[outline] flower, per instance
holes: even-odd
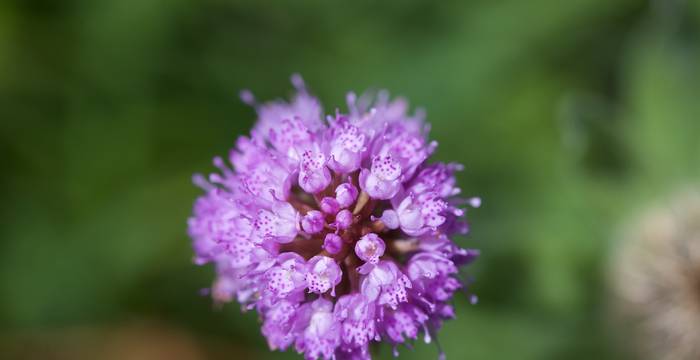
[[[635,358],[673,360],[700,359],[700,192],[696,188],[682,191],[658,205],[647,210],[627,225],[613,259],[611,276],[616,318],[626,330],[631,330],[624,338],[625,346],[631,346]]]
[[[213,263],[218,273],[210,292],[216,302],[238,301],[244,310],[256,310],[260,315],[262,332],[272,350],[295,349],[307,359],[369,359],[370,343],[385,342],[396,350],[399,345],[409,345],[422,333],[426,343],[435,337],[443,321],[455,317],[450,301],[456,291],[466,290],[467,284],[459,280],[459,269],[477,257],[479,251],[461,248],[452,241],[452,236],[466,233],[465,206],[479,206],[479,198],[460,199],[454,172],[462,170],[459,164],[425,163],[438,144],[427,140],[428,127],[421,113],[410,115],[404,100],[390,100],[385,91],[376,96],[348,94],[348,111],[323,118],[319,101],[309,94],[301,78],[296,75],[292,80],[298,92],[290,102],[257,103],[251,92],[243,92],[242,99],[256,108],[259,120],[249,136],[239,138],[227,161],[218,157],[213,162],[220,171],[207,177],[196,175],[193,180],[206,192],[196,200],[188,225],[197,264]]]

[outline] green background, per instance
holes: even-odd
[[[643,1],[621,0],[378,1],[74,0],[61,1],[7,0],[0,2],[0,348],[11,359],[92,358],[131,357],[183,359],[300,358],[294,353],[268,352],[253,313],[241,314],[236,303],[214,310],[210,300],[197,293],[213,279],[212,268],[194,266],[185,222],[200,191],[191,184],[191,173],[212,171],[211,157],[228,152],[236,137],[249,131],[256,115],[237,99],[239,89],[251,89],[259,100],[289,96],[289,76],[298,71],[329,112],[343,105],[346,91],[385,88],[427,110],[433,136],[440,144],[435,158],[466,164],[458,178],[465,194],[482,196],[485,205],[468,213],[474,232],[459,244],[481,249],[483,255],[470,269],[481,302],[472,307],[463,296],[455,300],[458,318],[445,326],[439,338],[450,359],[617,359],[625,356],[628,337],[611,321],[608,267],[618,228],[641,207],[698,180],[700,160],[700,1]],[[418,342],[415,351],[402,350],[402,359],[436,358],[435,347]],[[391,358],[389,349],[381,348],[380,358]]]

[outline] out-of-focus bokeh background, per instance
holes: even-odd
[[[458,176],[465,194],[483,196],[483,208],[470,212],[473,233],[459,244],[481,249],[483,256],[470,269],[481,302],[472,307],[464,297],[456,300],[458,318],[446,325],[439,338],[450,359],[617,359],[629,357],[629,336],[615,325],[608,279],[618,229],[639,210],[677,189],[697,184],[700,167],[700,1],[654,0],[355,1],[104,0],[7,0],[0,2],[0,355],[3,359],[294,359],[299,355],[267,351],[254,313],[242,314],[234,303],[218,310],[198,292],[212,281],[212,268],[194,266],[185,222],[198,191],[190,182],[192,173],[212,171],[211,157],[228,152],[236,137],[247,132],[255,118],[253,110],[237,100],[239,89],[250,88],[260,100],[289,96],[289,76],[298,71],[329,112],[344,104],[345,92],[380,87],[409,98],[413,105],[426,108],[439,147],[437,159],[462,161],[467,169]],[[415,351],[401,351],[404,359],[436,358],[434,346],[417,343]],[[390,351],[383,349],[379,357],[390,358]]]

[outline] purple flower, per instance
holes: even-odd
[[[332,358],[340,342],[340,326],[335,320],[333,313],[334,303],[324,298],[319,298],[314,301],[303,305],[297,313],[297,322],[295,326],[297,333],[295,347],[300,353],[304,353],[305,359],[315,359],[319,358],[330,359]]]
[[[352,224],[353,220],[353,216],[351,212],[347,209],[343,209],[337,213],[335,218],[336,220],[333,224],[337,229],[342,230],[348,229]]]
[[[341,281],[342,275],[340,268],[333,258],[321,255],[316,255],[308,261],[308,267],[306,275],[306,282],[309,292],[322,294],[332,289],[331,295],[335,297],[335,286]]]
[[[358,240],[355,245],[355,249],[356,255],[362,260],[374,264],[378,262],[380,257],[384,254],[385,250],[385,243],[380,237],[373,233],[368,233],[370,234],[365,235]]]
[[[346,182],[338,186],[335,190],[336,198],[335,198],[340,207],[346,208],[353,204],[356,199],[357,199],[358,193],[357,189],[350,183]]]
[[[329,165],[336,173],[349,173],[359,168],[363,157],[363,151],[366,151],[365,142],[366,136],[356,127],[348,123],[347,119],[342,118],[328,131],[331,138],[330,145],[330,159]]]
[[[330,197],[325,197],[321,200],[320,205],[319,205],[322,211],[328,214],[337,214],[340,209],[340,205],[338,201],[334,198]]]
[[[272,350],[295,349],[307,359],[370,359],[370,343],[383,342],[395,348],[421,337],[428,343],[435,337],[443,321],[454,317],[454,310],[450,303],[454,294],[469,285],[459,280],[459,268],[470,263],[478,256],[478,251],[457,247],[451,236],[466,233],[465,207],[479,207],[480,198],[460,199],[455,174],[462,165],[441,163],[425,164],[438,145],[427,140],[427,126],[421,113],[407,114],[408,104],[402,100],[391,100],[386,92],[379,92],[376,96],[348,94],[348,113],[337,112],[324,118],[319,101],[310,95],[300,77],[294,76],[293,82],[298,91],[291,102],[258,103],[250,92],[242,92],[242,99],[256,108],[258,120],[249,137],[240,137],[227,159],[216,157],[213,164],[221,170],[206,177],[197,174],[193,180],[206,192],[195,203],[188,225],[197,264],[213,263],[218,271],[210,292],[217,303],[238,301],[244,310],[256,310],[260,315],[262,332]]]
[[[331,254],[338,254],[343,246],[342,238],[334,233],[328,233],[324,239],[324,243],[322,248],[326,251]]]
[[[362,189],[371,197],[380,200],[384,200],[391,199],[401,188],[401,184],[402,166],[390,155],[384,156],[377,156],[372,159],[370,170],[364,169],[360,172],[359,182]]]
[[[271,268],[266,271],[266,284],[271,296],[277,297],[282,299],[287,297],[291,293],[296,290],[304,290],[306,277],[309,275],[306,271],[306,262],[300,255],[289,252],[280,254],[277,259],[278,265]]]
[[[407,289],[412,287],[410,280],[397,266],[394,262],[388,261],[381,261],[377,266],[373,267],[371,271],[363,278],[360,288],[361,293],[370,301],[376,301],[378,305],[383,305],[388,304],[392,309],[396,309],[399,304],[407,301],[408,294]]]
[[[268,309],[264,314],[264,321],[262,327],[262,332],[268,340],[268,345],[272,350],[281,349],[285,349],[291,345],[295,340],[295,336],[291,331],[294,323],[297,307],[295,303],[283,300]]]
[[[269,208],[265,208],[261,207],[257,212],[254,223],[255,230],[263,240],[269,240],[281,243],[286,243],[292,241],[297,234],[299,218],[298,214],[292,205],[288,203],[279,201],[280,202],[273,202]]]
[[[306,233],[310,234],[314,234],[320,232],[323,228],[325,223],[324,214],[317,210],[311,210],[302,218],[301,223],[302,228]]]
[[[373,233],[368,234],[363,236],[356,242],[354,250],[356,255],[360,260],[365,261],[365,264],[357,269],[360,274],[366,274],[370,272],[379,261],[380,257],[384,254],[386,247],[385,243],[380,237]]]
[[[342,340],[347,350],[355,349],[364,355],[364,357],[368,357],[367,344],[377,337],[375,316],[376,306],[370,302],[361,294],[356,293],[341,297],[336,304],[334,312],[335,317],[342,325]]]

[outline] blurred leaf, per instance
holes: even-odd
[[[639,161],[640,171],[639,182],[644,185],[661,186],[698,174],[700,162],[700,106],[696,98],[700,90],[700,72],[696,65],[700,59],[697,47],[690,47],[671,38],[667,32],[643,32],[636,40],[628,56],[625,77],[628,102],[628,136]]]

